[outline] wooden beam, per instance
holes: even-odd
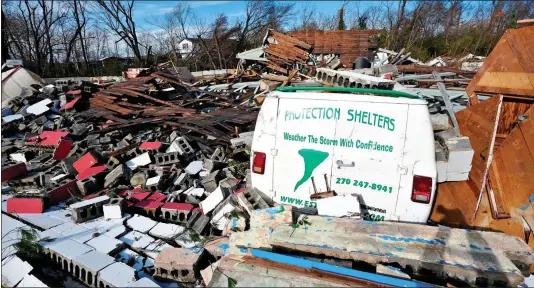
[[[517,24],[524,25],[533,25],[534,23],[534,19],[521,19],[523,20],[519,20],[518,19]]]

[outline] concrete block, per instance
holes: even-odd
[[[182,190],[186,190],[190,187],[194,185],[194,184],[193,180],[189,174],[185,173],[182,173],[178,175],[173,182],[173,186],[178,187]]]
[[[185,228],[181,226],[173,224],[165,223],[159,223],[149,231],[150,235],[161,239],[170,240],[174,238],[175,236],[180,234],[184,232]]]
[[[142,214],[152,218],[157,218],[161,216],[161,212],[160,207],[164,205],[164,202],[145,200],[147,199],[137,202],[134,207]]]
[[[523,281],[522,273],[528,273],[530,263],[534,263],[534,255],[531,255],[531,249],[521,239],[501,233],[475,231],[460,229],[401,223],[358,221],[342,218],[307,216],[311,226],[302,225],[296,228],[286,225],[277,226],[267,238],[269,245],[305,252],[349,260],[364,261],[371,264],[379,264],[398,263],[402,267],[416,271],[427,270],[436,271],[435,275],[440,278],[451,277],[473,284],[479,280],[487,280],[490,286],[503,280],[507,285],[514,286]],[[250,241],[251,239],[242,238],[238,240]],[[231,237],[231,243],[234,235],[243,233],[234,233]],[[526,268],[520,271],[518,267]],[[264,241],[258,244],[264,245]]]
[[[87,153],[78,160],[76,161],[72,164],[74,168],[79,173],[81,173],[89,168],[94,166],[100,163],[102,163],[102,156],[100,153],[93,151]]]
[[[252,137],[243,138],[239,137],[238,138],[234,138],[230,139],[231,144],[233,148],[241,148],[247,145],[251,145],[252,141]]]
[[[212,192],[216,190],[218,186],[220,181],[224,178],[221,170],[216,170],[212,172],[205,178],[201,180],[201,182],[206,191],[211,193]]]
[[[214,191],[204,200],[200,203],[200,206],[204,214],[207,214],[220,204],[225,198],[222,191],[220,187],[219,187]]]
[[[201,276],[203,281],[207,285],[211,282],[213,275],[218,267],[219,261],[217,261],[206,268],[200,271]]]
[[[123,216],[123,212],[126,208],[126,203],[125,199],[121,198],[111,198],[108,203],[104,204],[103,206],[103,210],[104,218],[107,219],[121,219]]]
[[[20,282],[17,287],[49,287],[36,277],[30,274],[27,274]]]
[[[233,194],[237,187],[239,183],[239,180],[235,178],[227,177],[219,182],[219,187],[220,187],[222,191],[224,196],[226,197]]]
[[[237,200],[241,207],[243,207],[248,214],[251,215],[254,210],[259,209],[269,208],[269,206],[254,189],[245,189],[243,192],[239,193],[236,192]]]
[[[123,250],[124,244],[124,242],[118,240],[105,235],[101,235],[92,239],[85,243],[87,245],[104,254],[111,255],[121,250]]]
[[[133,215],[135,216],[131,218],[126,221],[126,225],[137,231],[144,233],[146,233],[155,226],[158,222],[154,221],[149,218],[143,216],[137,215]]]
[[[112,156],[108,158],[108,160],[107,165],[112,169],[113,169],[120,165],[121,163],[121,161],[116,158]]]
[[[190,204],[182,203],[176,203],[166,202],[161,208],[162,213],[161,216],[164,220],[169,221],[173,221],[171,222],[186,224],[189,219],[192,213],[194,206]]]
[[[190,163],[189,164],[185,169],[185,173],[186,172],[191,175],[194,175],[198,174],[203,167],[203,162],[201,161],[194,161]]]
[[[105,176],[104,181],[104,187],[107,188],[115,184],[120,180],[125,178],[126,179],[130,178],[129,177],[130,171],[128,167],[124,165],[120,164],[119,165],[115,167],[112,171]]]
[[[211,155],[209,159],[211,160],[220,161],[220,162],[224,161],[226,157],[224,149],[221,147],[217,147],[219,148],[216,148],[212,155]]]
[[[28,275],[34,268],[27,262],[22,260],[16,256],[12,256],[14,257],[9,257],[2,261],[2,287],[16,287],[19,282]],[[19,287],[24,287],[23,285]]]
[[[152,243],[144,249],[140,249],[140,251],[141,251],[149,257],[153,259],[155,259],[159,254],[162,250],[168,247],[173,247],[164,241],[158,239]]]
[[[199,269],[198,264],[200,257],[204,251],[203,249],[191,249],[193,250],[182,248],[165,248],[154,261],[155,275],[159,277],[182,282],[195,282],[196,280],[195,274],[199,274]]]
[[[193,154],[194,152],[193,148],[191,146],[188,142],[184,137],[177,137],[171,144],[167,150],[166,149],[166,153],[177,152],[181,155],[188,154]]]
[[[132,283],[136,281],[135,274],[136,270],[130,267],[123,263],[114,263],[100,271],[98,275],[100,280],[99,279],[99,287],[105,286],[114,287],[128,287]]]
[[[446,139],[445,143],[449,151],[448,158],[448,165],[447,172],[462,173],[469,172],[471,169],[471,163],[473,158],[474,152],[470,144],[468,137],[457,137],[453,138]]]
[[[159,153],[155,155],[155,164],[159,166],[172,164],[181,162],[180,161],[179,158],[180,153],[178,152],[173,152],[169,153]]]
[[[126,166],[132,170],[134,170],[138,167],[146,166],[147,165],[151,163],[152,163],[152,161],[148,152],[146,152],[126,162]]]
[[[107,203],[111,199],[107,196],[100,196],[95,198],[75,203],[69,206],[71,213],[71,218],[75,223],[79,223],[83,222],[103,216],[103,205]]]
[[[160,175],[158,176],[152,177],[147,179],[146,182],[145,186],[147,190],[149,190],[153,192],[155,192],[161,189],[162,176]]]
[[[446,181],[449,182],[460,181],[464,181],[468,180],[469,176],[469,172],[460,173],[448,172],[446,175]]]
[[[148,278],[144,277],[146,278],[142,278],[130,284],[131,285],[127,287],[129,288],[157,288],[161,287],[153,281]]]
[[[180,136],[180,134],[176,131],[174,131],[170,134],[169,138],[169,142],[173,142],[176,138]]]
[[[87,253],[81,255],[72,260],[71,273],[79,280],[86,284],[90,286],[96,286],[99,281],[98,272],[111,264],[115,263],[114,258],[100,252],[94,250]]]
[[[448,163],[445,161],[436,161],[437,175],[437,179],[438,183],[442,183],[447,181],[447,169]]]
[[[431,124],[432,122],[432,127],[434,131],[440,131],[449,129],[451,126],[449,123],[449,118],[447,114],[443,114],[437,113],[435,114],[430,114]]]
[[[197,210],[193,212],[187,223],[187,227],[191,229],[200,235],[203,235],[208,227],[210,220],[210,218],[204,215],[203,215],[201,211],[197,209]]]
[[[132,231],[119,238],[119,240],[123,241],[125,243],[134,250],[139,251],[139,249],[143,249],[145,248],[153,242],[156,240],[150,236],[147,235],[138,231]]]
[[[203,166],[204,170],[210,172],[224,168],[228,165],[226,164],[228,163],[210,159],[204,159]]]

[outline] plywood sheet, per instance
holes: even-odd
[[[469,137],[474,153],[471,170],[469,174],[469,181],[473,182],[473,184],[480,192],[486,167],[486,163],[494,128],[499,102],[499,97],[493,97],[491,98],[469,107],[460,111],[455,114],[460,127],[461,134]],[[478,196],[478,191],[475,196]]]
[[[486,59],[484,63],[466,89],[468,95],[472,95],[475,92],[480,92],[500,94],[517,95],[534,98],[534,52],[534,41],[534,25],[520,28],[507,30]]]

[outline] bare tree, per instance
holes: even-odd
[[[142,46],[138,38],[136,27],[133,17],[133,12],[135,0],[122,1],[118,0],[111,0],[107,1],[101,0],[97,0],[96,2],[103,19],[108,28],[112,31],[119,37],[119,41],[124,41],[134,54],[134,56],[142,67],[145,64],[142,57],[140,47]]]

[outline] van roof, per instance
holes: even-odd
[[[384,103],[404,104],[419,105],[427,105],[426,100],[395,97],[375,95],[347,94],[349,93],[329,93],[307,92],[301,93],[273,91],[268,97],[273,97],[283,99],[304,99],[323,100],[336,101],[359,102]]]

